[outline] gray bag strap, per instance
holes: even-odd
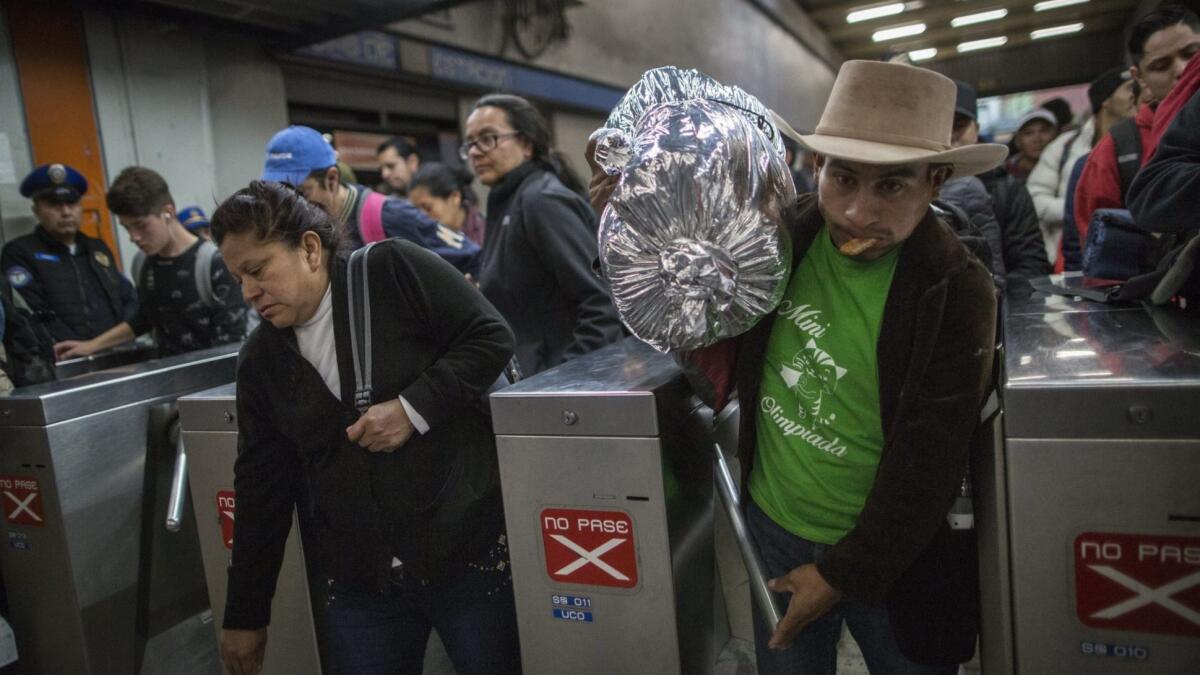
[[[215,295],[212,284],[211,272],[213,259],[218,251],[216,245],[204,239],[201,243],[197,252],[193,270],[197,292],[203,304],[207,307],[212,307],[220,304],[219,300]]]
[[[141,280],[141,276],[145,266],[146,258],[145,254],[139,249],[135,254],[131,264],[131,276],[133,284],[140,292]]]
[[[379,242],[373,242],[351,253],[347,268],[347,304],[349,312],[351,340],[355,379],[354,405],[362,414],[371,406],[372,391],[372,351],[371,316],[369,296],[368,263],[369,252]]]

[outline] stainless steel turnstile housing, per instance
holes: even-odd
[[[713,636],[713,490],[711,421],[690,393],[673,359],[631,339],[571,361],[490,396],[498,449],[524,669],[530,675],[553,673],[685,673],[689,675],[711,672],[719,646]]]
[[[224,612],[227,584],[227,572],[232,546],[231,535],[236,498],[233,488],[233,467],[237,452],[236,385],[230,384],[179,399],[179,407],[189,468],[188,475],[215,629],[219,630]],[[300,530],[294,518],[292,534],[288,539],[272,605],[272,617],[264,663],[264,675],[319,675],[322,671],[309,575],[301,542]]]
[[[1000,524],[992,533],[981,531],[981,551],[1000,551],[998,576],[983,575],[986,602],[989,588],[1006,587],[1011,606],[996,606],[1007,597],[1004,590],[992,593],[984,608],[984,670],[996,673],[1200,673],[1200,321],[1172,309],[1119,308],[1017,288],[1009,293],[1005,320],[1004,442],[997,451],[994,505]]]
[[[17,390],[0,401],[0,498],[4,499],[3,540],[0,556],[23,673],[109,673],[125,675],[138,672],[156,636],[205,609],[205,593],[194,527],[167,533],[162,521],[176,450],[172,439],[173,401],[180,395],[233,380],[238,346],[231,345],[164,359],[143,362]]]

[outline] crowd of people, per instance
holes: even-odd
[[[80,233],[80,198],[90,187],[79,173],[60,163],[37,168],[22,185],[39,227],[3,248],[5,347],[51,360],[87,355],[151,331],[164,355],[245,340],[237,373],[239,452],[234,469],[238,507],[220,652],[231,673],[254,673],[261,669],[274,588],[295,503],[307,503],[316,515],[320,569],[329,578],[328,635],[335,672],[419,672],[429,631],[436,629],[459,673],[521,671],[495,448],[486,398],[515,361],[526,377],[619,340],[624,333],[604,280],[595,271],[597,219],[619,181],[596,166],[585,184],[552,147],[548,124],[534,105],[518,96],[493,93],[476,101],[465,124],[460,167],[421,161],[411,143],[395,138],[378,147],[384,185],[377,190],[346,181],[330,144],[313,128],[289,126],[268,141],[262,177],[223,201],[208,220],[198,208],[177,209],[165,179],[147,167],[130,167],[109,185],[105,201],[140,252],[126,278],[105,243]],[[1158,231],[1193,235],[1200,174],[1200,20],[1186,8],[1166,7],[1139,19],[1128,45],[1132,68],[1103,72],[1088,87],[1092,115],[1078,128],[1057,105],[1023,115],[1010,148],[980,141],[976,92],[970,85],[912,65],[861,61],[844,63],[815,132],[789,141],[791,154],[812,153],[795,177],[801,196],[783,215],[794,255],[782,306],[805,310],[771,313],[746,334],[681,356],[694,389],[716,409],[741,398],[740,457],[749,531],[787,613],[777,628],[755,623],[759,673],[834,672],[841,626],[848,625],[872,672],[954,673],[974,650],[979,617],[972,601],[971,535],[946,520],[967,474],[968,447],[993,370],[1000,286],[1073,266],[1097,211],[1128,206],[1130,221]],[[472,194],[473,177],[491,189],[484,206]],[[1122,127],[1137,141],[1136,163],[1125,151]],[[1195,236],[1180,239],[1182,254],[1198,255]],[[247,338],[247,319],[262,320]]]

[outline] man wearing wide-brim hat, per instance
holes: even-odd
[[[899,64],[853,61],[843,64],[818,127],[800,140],[817,155],[817,194],[801,197],[786,215],[793,239],[795,265],[781,306],[745,335],[686,356],[689,368],[705,376],[716,405],[723,405],[735,384],[740,394],[742,417],[739,443],[750,533],[787,614],[775,630],[755,622],[759,673],[834,672],[842,623],[847,623],[873,673],[951,673],[973,653],[976,630],[973,530],[951,530],[947,519],[966,476],[969,438],[976,427],[991,369],[997,307],[992,278],[929,207],[944,182],[952,176],[972,176],[1000,165],[1007,151],[992,143],[951,148],[956,89],[952,81],[932,71]]]

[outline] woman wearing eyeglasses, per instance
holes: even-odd
[[[476,102],[466,124],[466,140],[459,152],[482,182],[489,187],[486,234],[478,280],[481,291],[508,321],[517,339],[516,355],[524,375],[534,374],[619,339],[623,333],[606,284],[591,270],[597,254],[597,217],[581,193],[584,187],[577,175],[568,167],[560,153],[551,150],[549,129],[542,115],[524,98],[493,93]]]

